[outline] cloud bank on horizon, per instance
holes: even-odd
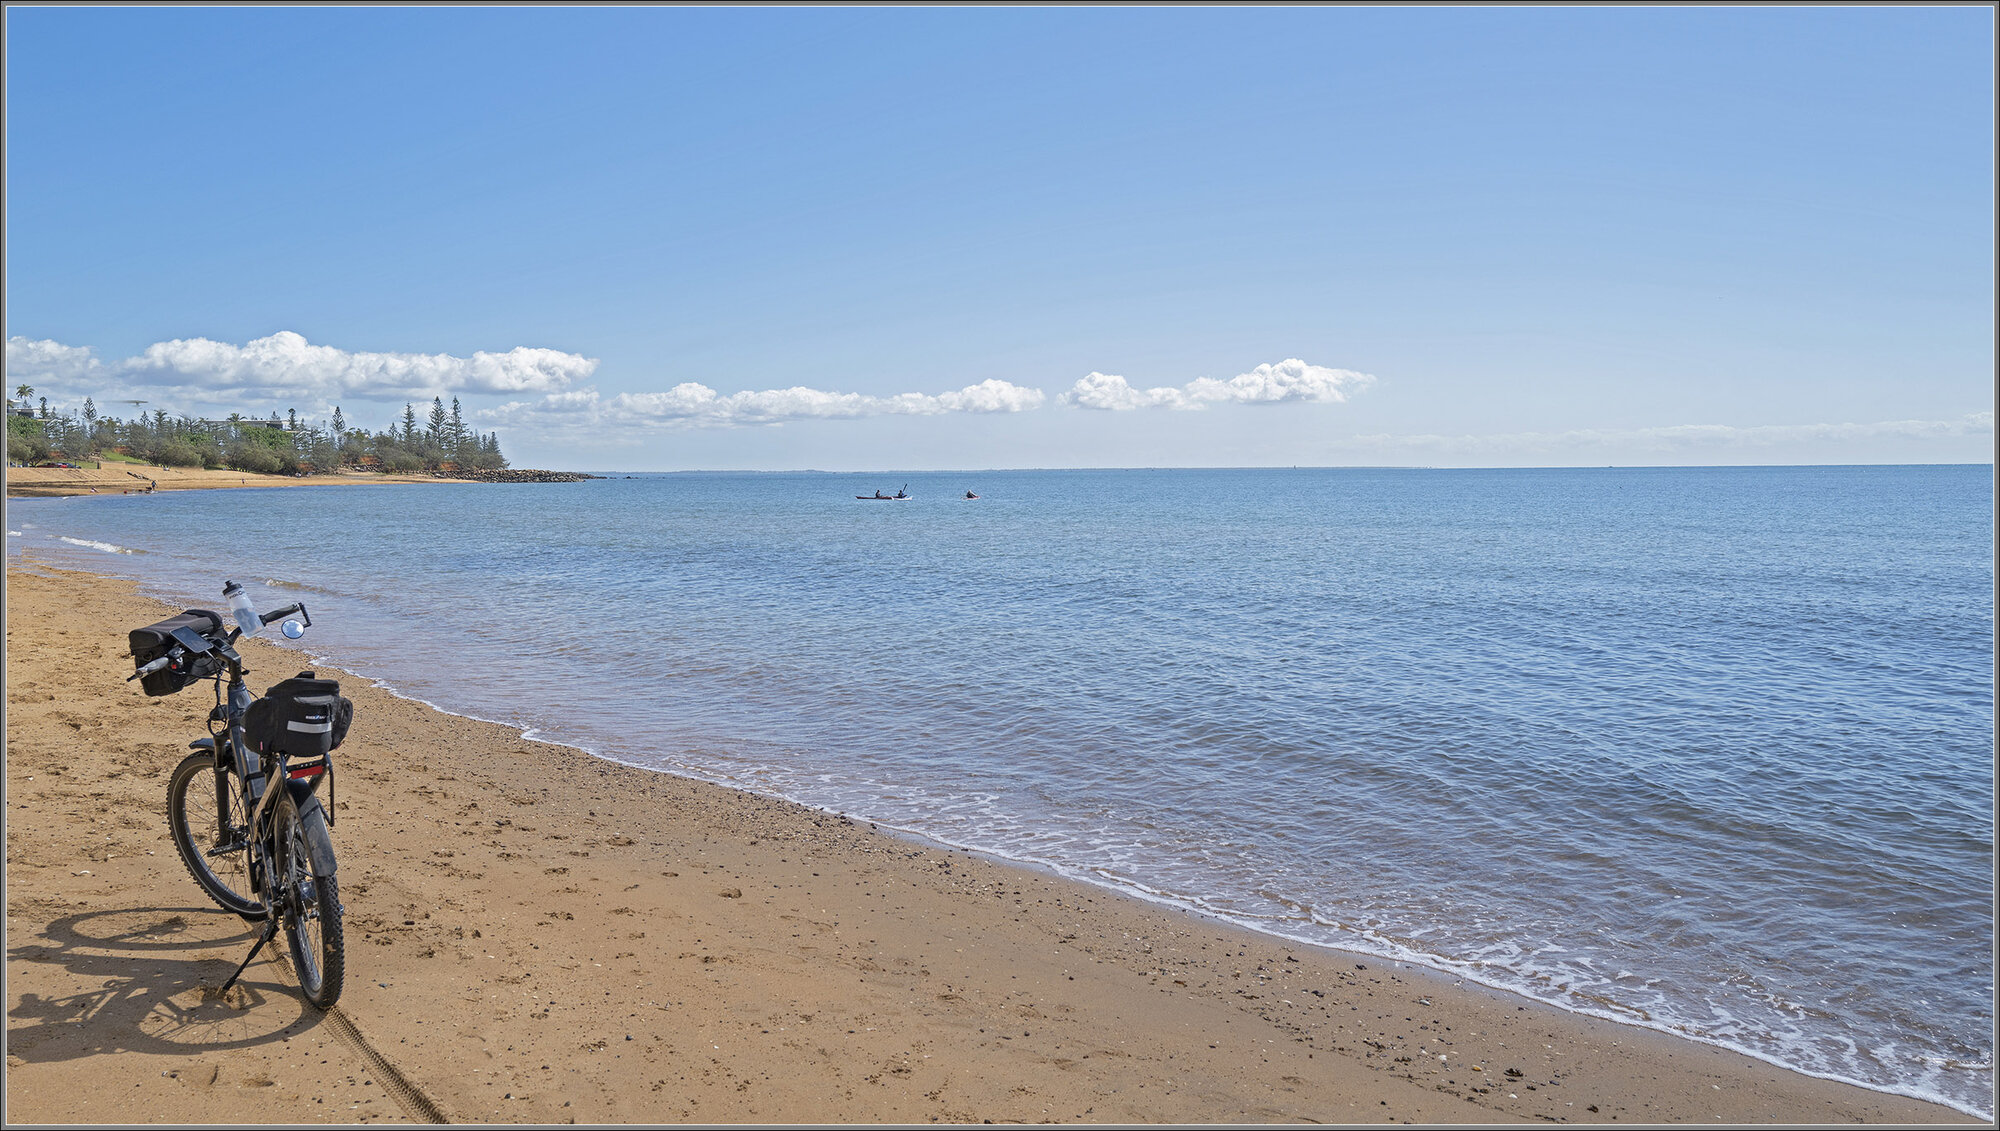
[[[686,381],[665,392],[627,393],[605,396],[592,389],[552,393],[537,401],[516,401],[480,413],[481,420],[498,424],[586,424],[593,427],[627,425],[645,427],[723,427],[782,423],[789,420],[852,419],[866,416],[1017,413],[1041,408],[1049,399],[1042,390],[997,379],[991,379],[943,394],[905,393],[887,397],[824,391],[801,386],[723,394],[704,384]],[[1311,365],[1299,359],[1286,359],[1227,379],[1199,378],[1180,387],[1134,388],[1123,377],[1092,372],[1055,400],[1059,405],[1115,411],[1143,408],[1202,409],[1211,404],[1337,403],[1376,380],[1372,375]]]
[[[476,414],[483,422],[504,425],[602,429],[607,427],[676,428],[780,424],[787,421],[851,419],[882,415],[926,416],[947,413],[1012,413],[1039,408],[1046,400],[1044,392],[993,378],[958,390],[939,394],[905,393],[886,397],[825,391],[802,386],[725,394],[699,382],[683,382],[664,392],[621,393],[605,397],[595,387],[554,394],[533,402],[511,402]]]
[[[157,405],[198,415],[295,407],[322,414],[343,400],[390,403],[456,396],[541,395],[471,410],[470,417],[485,427],[511,427],[547,440],[639,438],[662,431],[781,425],[788,422],[851,420],[867,417],[1018,414],[1054,405],[1111,414],[1151,408],[1193,412],[1214,405],[1340,404],[1377,382],[1372,374],[1313,365],[1296,358],[1264,364],[1227,379],[1200,377],[1178,386],[1136,387],[1124,377],[1092,371],[1053,399],[1040,389],[993,378],[942,393],[908,392],[884,396],[795,386],[725,393],[700,382],[681,382],[663,391],[605,393],[585,382],[598,373],[599,359],[547,348],[520,347],[468,356],[347,350],[311,343],[294,331],[282,331],[238,345],[197,337],[154,343],[133,357],[105,362],[91,348],[14,336],[5,342],[8,385],[33,384],[73,407],[87,394],[109,403],[138,392]],[[1779,450],[1817,444],[1884,440],[1961,440],[1993,435],[1993,413],[1986,410],[1951,419],[1755,425],[1687,424],[1635,429],[1600,429],[1473,435],[1372,433],[1329,440],[1329,451],[1447,459],[1696,454]]]
[[[311,343],[294,331],[283,331],[239,345],[198,337],[154,343],[134,357],[106,363],[89,348],[16,336],[5,343],[9,380],[57,386],[96,382],[99,397],[141,389],[201,405],[228,405],[258,409],[304,400],[322,412],[344,399],[389,402],[458,395],[542,394],[539,400],[518,400],[473,412],[482,423],[557,429],[733,427],[874,416],[1017,413],[1039,409],[1051,398],[1042,390],[994,378],[939,394],[909,392],[885,396],[824,390],[803,386],[724,393],[700,382],[681,382],[664,391],[605,393],[581,384],[596,373],[600,360],[552,349],[519,347],[503,353],[476,352],[472,356],[356,351]],[[1337,403],[1376,380],[1370,375],[1288,359],[1223,380],[1203,377],[1179,387],[1134,388],[1122,377],[1092,372],[1055,400],[1060,405],[1115,411],[1141,408],[1202,409],[1211,404]]]
[[[118,391],[142,388],[206,403],[227,400],[266,402],[291,398],[332,404],[342,398],[389,401],[459,394],[503,394],[559,391],[593,375],[599,360],[550,349],[519,347],[503,353],[476,352],[467,358],[439,354],[351,351],[311,343],[294,331],[283,331],[239,345],[199,337],[154,343],[136,356],[106,364],[89,348],[16,336],[6,342],[6,366],[10,381],[58,384],[94,381],[116,386]]]

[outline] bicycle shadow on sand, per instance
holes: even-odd
[[[262,925],[211,908],[168,907],[83,912],[54,919],[31,939],[15,943],[8,950],[8,979],[14,1000],[8,1014],[8,1053],[30,1063],[46,1063],[121,1052],[179,1055],[263,1045],[311,1030],[323,1016],[307,1006],[266,947],[225,996],[217,991],[254,944]]]

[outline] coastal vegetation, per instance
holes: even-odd
[[[491,472],[508,468],[495,433],[478,433],[467,426],[456,396],[448,407],[436,396],[426,419],[420,423],[413,403],[406,403],[401,417],[379,432],[353,426],[338,405],[329,420],[306,420],[294,410],[260,419],[235,412],[223,419],[203,419],[158,409],[123,418],[103,412],[89,395],[75,409],[54,409],[32,386],[22,384],[8,401],[8,460],[14,463],[129,461],[172,467],[226,468],[260,474],[333,474],[351,470],[459,472]]]

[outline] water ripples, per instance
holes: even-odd
[[[1991,1112],[1993,648],[1990,468],[1874,468],[1531,472],[988,473],[980,506],[859,507],[843,476],[678,476],[581,484],[553,506],[546,488],[348,488],[315,499],[327,529],[272,532],[239,570],[314,594],[315,648],[423,698],[622,760],[772,792],[963,846],[1006,855],[1297,939],[1425,963],[1586,1012],[1685,1033],[1817,1072]],[[188,529],[244,529],[254,502],[209,492],[36,510],[63,537],[147,549],[145,556],[89,554],[191,598],[220,585],[182,545]],[[71,552],[25,521],[8,551]]]

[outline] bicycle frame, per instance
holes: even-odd
[[[250,853],[251,876],[268,918],[277,913],[271,863],[273,803],[279,794],[275,784],[282,783],[302,810],[316,792],[320,776],[332,779],[331,765],[316,766],[309,777],[293,778],[287,754],[259,755],[249,750],[244,719],[255,698],[248,688],[240,656],[227,640],[214,648],[225,664],[225,673],[217,673],[218,708],[222,713],[223,730],[193,744],[197,748],[206,747],[214,753],[217,771],[233,768],[242,787],[244,810],[247,814],[244,849]],[[229,783],[225,773],[216,774],[217,813],[223,821],[230,810]],[[319,862],[330,873],[333,862],[329,860]],[[333,823],[332,814],[323,807],[329,826]],[[221,689],[227,675],[226,702]]]
[[[282,855],[273,818],[273,802],[283,791],[289,793],[298,809],[326,811],[313,800],[319,777],[330,772],[325,762],[315,766],[310,778],[294,778],[289,769],[289,755],[279,752],[258,755],[250,751],[244,720],[254,699],[248,688],[240,656],[233,648],[234,633],[217,648],[225,664],[228,683],[226,703],[217,702],[223,713],[225,744],[242,786],[244,807],[248,815],[244,835],[251,880],[263,909],[264,928],[249,954],[218,992],[226,992],[277,933],[285,916],[308,914],[307,906],[292,906],[295,894],[285,880],[289,866]],[[306,847],[320,874],[331,877],[336,869],[330,844],[325,843],[322,839],[307,838]],[[224,774],[217,773],[218,820],[227,821],[229,784]],[[217,770],[225,768],[224,752],[215,748],[215,732],[205,741],[214,754]],[[217,673],[219,701],[223,674]]]

